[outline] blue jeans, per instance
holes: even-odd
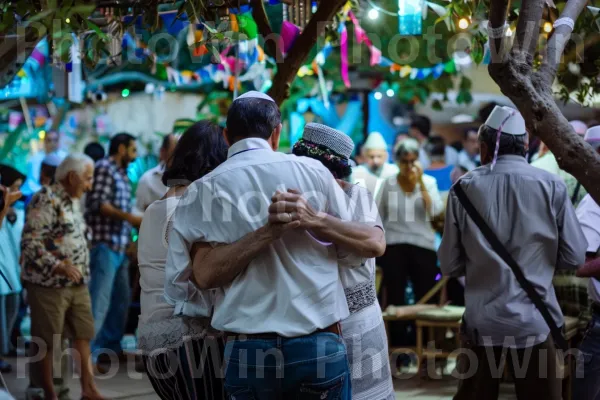
[[[582,355],[578,360],[576,377],[580,376],[583,368],[583,377],[575,379],[573,383],[573,400],[600,400],[600,315],[594,314],[592,320],[587,329],[583,340],[579,348]]]
[[[315,399],[326,400],[351,400],[350,374],[345,345],[339,336],[332,333],[318,333],[293,339],[280,338],[269,340],[230,340],[225,346],[225,388],[231,400],[274,400],[283,398],[305,400]]]
[[[125,330],[131,298],[131,291],[129,281],[128,263],[124,254],[114,251],[104,244],[99,244],[92,248],[90,255],[90,263],[91,275],[89,287],[92,305],[92,311],[96,336],[91,347],[92,351],[103,349],[108,349],[118,353],[122,352],[121,341]]]

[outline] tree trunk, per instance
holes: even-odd
[[[324,33],[326,25],[330,24],[336,13],[343,7],[347,0],[320,0],[318,8],[301,34],[294,43],[283,63],[279,63],[277,72],[273,80],[273,85],[269,91],[269,94],[279,106],[289,97],[290,93],[291,83],[296,76],[300,68],[305,61],[313,47],[317,44],[318,38]]]
[[[493,39],[492,60],[489,66],[489,73],[501,90],[515,105],[524,118],[528,132],[539,137],[554,154],[560,167],[574,176],[592,196],[596,202],[600,204],[600,155],[578,135],[574,131],[556,104],[552,90],[552,86],[561,57],[573,29],[569,25],[561,25],[556,27],[543,54],[543,63],[538,72],[533,70],[533,58],[538,41],[540,20],[546,2],[538,0],[523,0],[520,10],[515,42],[511,51],[506,54],[505,37]],[[492,0],[490,11],[491,28],[499,28],[504,25],[509,0]],[[576,21],[586,4],[587,0],[569,0],[560,17]],[[499,49],[495,55],[494,49]]]

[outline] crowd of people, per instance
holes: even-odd
[[[225,129],[208,121],[179,121],[175,130],[162,140],[159,165],[143,174],[134,193],[126,169],[137,156],[136,137],[123,132],[112,137],[107,155],[99,143],[90,143],[82,154],[61,152],[57,132],[46,134],[44,151],[31,159],[26,175],[7,165],[0,165],[0,187],[3,199],[0,232],[0,352],[5,355],[13,353],[21,322],[29,307],[31,318],[30,355],[43,353],[37,362],[29,363],[30,398],[67,399],[64,359],[57,374],[52,355],[71,346],[75,368],[79,372],[83,399],[102,399],[93,378],[117,357],[124,359],[122,343],[132,296],[128,253],[132,229],[140,229],[137,245],[141,307],[136,337],[144,368],[157,395],[163,399],[277,399],[289,396],[304,399],[395,399],[389,345],[410,346],[414,341],[414,323],[392,322],[386,332],[381,310],[410,304],[424,297],[442,276],[447,276],[451,303],[465,306],[461,339],[463,347],[474,352],[479,364],[460,354],[456,368],[461,374],[456,399],[496,399],[500,380],[495,365],[506,348],[516,360],[533,353],[524,375],[513,371],[518,398],[561,399],[562,389],[556,366],[561,363],[563,314],[579,318],[585,334],[580,347],[583,357],[572,389],[575,400],[594,400],[600,397],[600,277],[597,254],[600,243],[600,207],[573,177],[560,169],[554,156],[542,143],[534,153],[521,115],[513,109],[494,105],[483,114],[481,127],[466,129],[459,147],[434,134],[430,120],[423,116],[414,116],[407,135],[399,135],[392,149],[380,133],[373,132],[358,149],[347,134],[320,124],[309,123],[289,155],[278,151],[282,124],[279,108],[269,96],[251,91],[237,98],[229,109]],[[575,120],[571,125],[592,146],[600,150],[600,129]],[[0,359],[0,372],[10,372],[11,366]],[[380,289],[376,282],[379,268],[383,278]]]

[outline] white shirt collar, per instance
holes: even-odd
[[[256,149],[267,149],[272,150],[271,146],[266,140],[259,138],[248,138],[239,141],[235,143],[229,148],[228,153],[228,158],[230,158],[236,154],[247,150]]]

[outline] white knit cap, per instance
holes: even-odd
[[[377,132],[370,133],[365,142],[363,148],[365,150],[388,150],[388,145],[381,133]]]
[[[585,135],[584,140],[590,144],[595,148],[599,148],[600,146],[600,126],[594,126],[596,127],[589,128],[587,131]]]
[[[578,120],[574,120],[569,122],[570,124],[577,134],[581,135],[585,135],[588,129],[587,125],[583,122]]]
[[[525,121],[519,112],[509,107],[503,106],[496,106],[488,118],[485,124],[489,127],[496,130],[501,130],[501,133],[519,136],[528,133],[526,132]]]
[[[246,99],[253,98],[267,100],[273,102],[275,102],[271,97],[264,93],[256,91],[250,91],[246,93],[245,93],[238,97],[233,101],[236,101],[242,99]]]
[[[305,126],[303,136],[302,138],[307,141],[313,143],[326,147],[335,153],[347,159],[349,159],[354,149],[354,143],[350,137],[343,132],[318,123],[310,123]]]

